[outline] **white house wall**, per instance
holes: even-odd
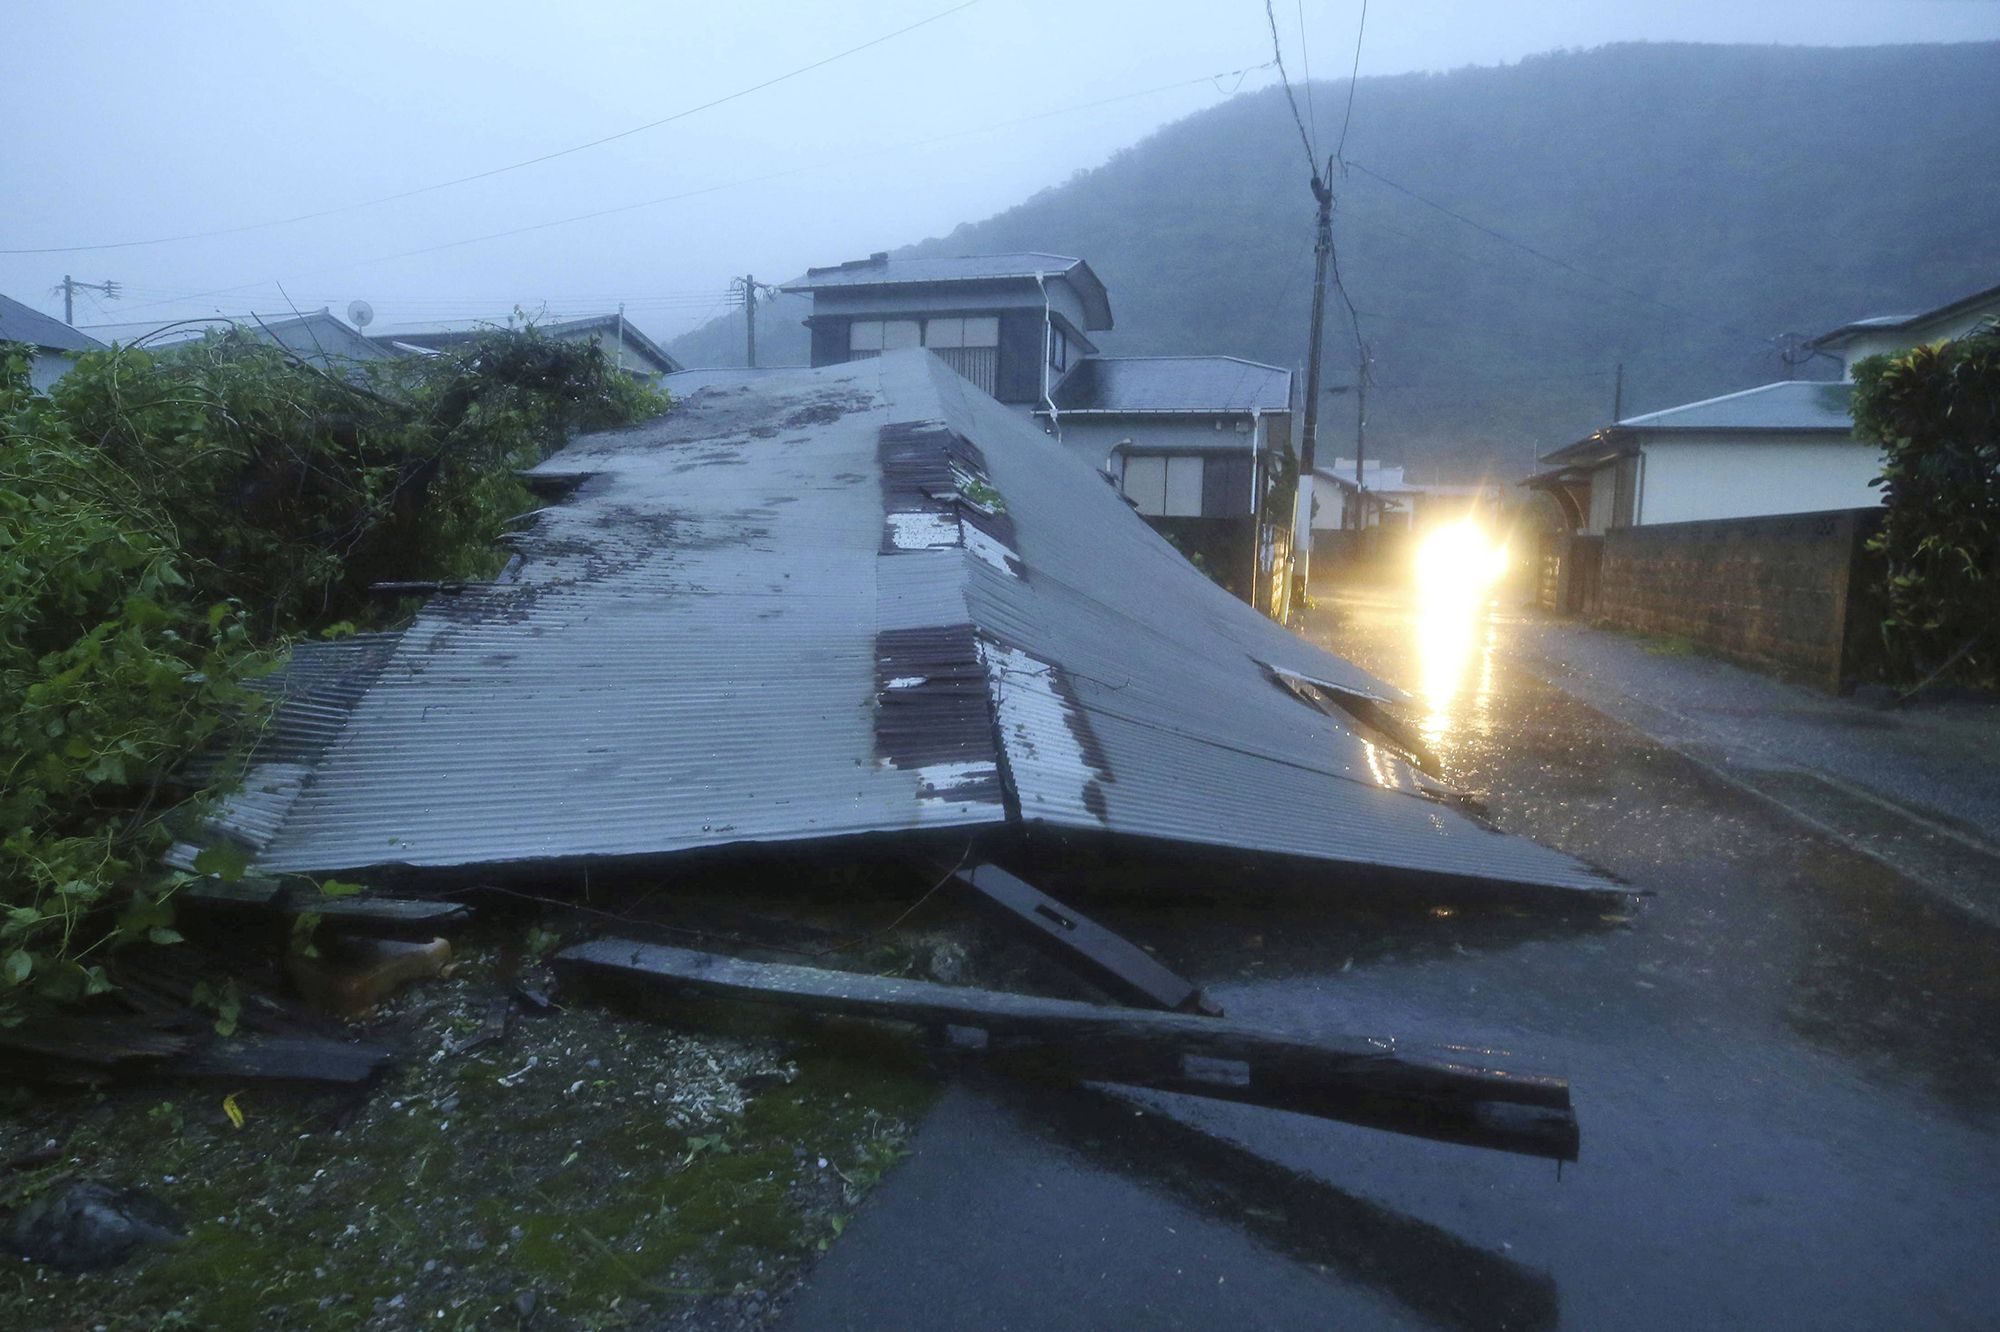
[[[33,354],[30,365],[30,384],[33,389],[45,392],[75,366],[77,357],[60,352],[42,349]]]
[[[1019,284],[1002,287],[986,284],[939,284],[918,292],[907,287],[876,290],[822,289],[814,293],[814,315],[853,317],[895,316],[920,317],[933,313],[942,314],[1020,309],[1042,309],[1042,294],[1030,281],[1024,290]],[[1047,281],[1048,306],[1079,330],[1085,328],[1085,312],[1081,301],[1066,281],[1053,277]]]
[[[1955,316],[1908,328],[1858,332],[1852,335],[1844,350],[1844,372],[1851,380],[1855,364],[1871,356],[1903,351],[1913,347],[1964,336],[1984,321],[2000,314],[2000,297],[1993,302]]]
[[[1875,446],[1828,433],[1808,441],[1734,434],[1646,440],[1636,522],[1651,524],[1868,507],[1880,503],[1880,492],[1868,484],[1881,470],[1881,454]],[[1590,531],[1603,531],[1610,518],[1611,490],[1609,468],[1593,475]]]

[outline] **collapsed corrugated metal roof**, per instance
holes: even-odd
[[[766,377],[726,393],[703,394],[654,424],[579,439],[536,470],[546,482],[576,486],[516,538],[521,559],[509,579],[431,601],[384,660],[355,654],[365,679],[336,738],[312,732],[309,778],[283,800],[282,819],[252,841],[262,870],[307,872],[655,857],[706,847],[929,829],[1045,825],[1485,880],[1603,889],[1604,879],[1565,855],[1486,829],[1425,792],[1424,779],[1354,726],[1303,701],[1288,681],[1392,700],[1396,691],[1258,615],[1198,573],[1063,447],[920,350]]]

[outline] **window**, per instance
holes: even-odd
[[[850,326],[850,353],[866,356],[889,350],[921,345],[920,324],[914,320],[855,320]]]
[[[1204,458],[1197,456],[1127,455],[1124,461],[1123,492],[1144,516],[1181,517],[1199,517],[1202,513]]]
[[[1051,324],[1048,327],[1048,364],[1051,369],[1060,372],[1067,369],[1067,338],[1064,331]]]

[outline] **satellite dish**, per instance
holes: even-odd
[[[357,328],[364,328],[371,322],[374,316],[374,312],[371,305],[365,301],[355,300],[348,305],[346,312],[349,322]]]

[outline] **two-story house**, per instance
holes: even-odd
[[[1089,335],[1113,327],[1108,293],[1088,264],[1077,258],[1032,252],[959,258],[895,258],[879,251],[867,259],[809,269],[805,278],[782,289],[811,295],[811,365],[820,366],[879,356],[885,350],[925,346],[998,401],[1026,407],[1042,402],[1080,358],[1097,350]]]
[[[1091,338],[1113,326],[1107,289],[1085,261],[1071,256],[1028,252],[951,258],[892,258],[886,254],[815,269],[783,290],[810,295],[811,362],[818,366],[874,357],[898,348],[925,347],[994,398],[1032,415],[1045,430],[1123,493],[1141,514],[1224,583],[1246,596],[1265,583],[1257,568],[1283,558],[1287,540],[1273,531],[1262,499],[1291,444],[1293,380],[1290,370],[1226,356],[1105,356]]]

